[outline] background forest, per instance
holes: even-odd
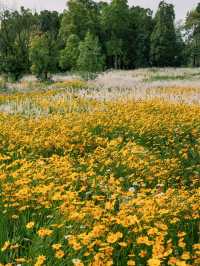
[[[151,9],[145,9],[138,6],[133,6],[129,7],[127,0],[112,0],[110,4],[103,2],[96,2],[92,0],[69,0],[67,4],[67,9],[61,14],[55,11],[51,12],[46,10],[38,13],[22,7],[20,11],[2,10],[0,16],[1,23],[0,32],[0,73],[10,77],[11,79],[16,80],[26,74],[31,72],[41,79],[48,79],[51,73],[66,71],[97,72],[108,69],[131,69],[147,67],[169,67],[192,66],[196,67],[200,66],[200,2],[196,8],[188,13],[184,23],[175,24],[175,18],[174,5],[161,1],[154,17]]]

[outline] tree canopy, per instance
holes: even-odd
[[[32,39],[30,45],[30,54],[31,70],[34,75],[35,73],[37,77],[41,79],[47,80],[48,79],[48,75],[49,73],[53,73],[56,69],[57,61],[56,51],[56,47],[54,41],[52,41],[48,33],[43,33],[41,34],[35,35]]]
[[[65,48],[60,52],[60,58],[59,63],[62,70],[67,70],[76,69],[77,65],[77,62],[79,54],[79,41],[80,41],[78,36],[74,34],[71,34],[68,39],[67,39]]]
[[[30,39],[35,22],[35,19],[31,12],[27,9],[21,8],[20,12],[15,11],[11,12],[7,10],[0,14],[0,21],[1,25],[0,30],[0,72],[5,73],[12,77],[12,79],[16,80],[24,73],[28,71],[30,67],[29,60],[29,45]]]
[[[189,54],[191,55],[190,60],[191,65],[194,66],[199,67],[200,65],[200,2],[195,9],[188,13],[186,20],[186,28],[188,35],[188,40],[187,38],[188,44]]]
[[[200,2],[195,9],[188,13],[185,24],[175,24],[175,19],[174,6],[162,0],[154,17],[152,10],[143,8],[138,6],[129,6],[127,0],[111,0],[110,3],[101,1],[87,0],[69,0],[67,3],[67,9],[61,14],[55,11],[44,10],[39,13],[33,12],[27,9],[23,8],[19,11],[4,10],[0,12],[0,73],[4,73],[10,76],[14,79],[18,79],[24,74],[32,71],[38,75],[45,76],[43,72],[61,71],[78,70],[83,68],[94,72],[100,69],[107,69],[111,68],[120,69],[130,69],[153,66],[157,67],[190,65],[195,66],[200,66]],[[99,62],[90,64],[98,58]]]
[[[77,64],[78,68],[80,71],[89,73],[102,71],[103,69],[104,63],[104,59],[101,53],[101,49],[98,38],[93,36],[90,32],[88,32],[85,37],[84,40],[80,43],[79,50],[80,53],[78,59]]]
[[[174,22],[175,18],[174,8],[172,4],[167,4],[167,3],[163,1],[159,3],[159,7],[154,20],[155,25],[151,36],[151,56],[152,64],[159,67],[168,66],[174,66],[176,61],[177,52],[176,41],[176,34]]]

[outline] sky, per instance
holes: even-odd
[[[66,9],[66,4],[67,0],[0,0],[0,4],[3,3],[12,8],[16,7],[24,6],[28,8],[39,10],[45,9],[52,10],[62,11],[65,7]],[[188,11],[192,9],[196,6],[199,1],[200,0],[167,0],[167,2],[172,3],[175,5],[176,16],[176,20],[179,20],[184,19]],[[129,4],[132,5],[139,5],[146,8],[150,8],[155,11],[159,4],[160,0],[129,0]]]

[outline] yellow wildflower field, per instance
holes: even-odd
[[[127,100],[104,101],[82,97],[69,90],[65,89],[59,84],[55,89],[30,92],[14,92],[10,94],[0,94],[0,261],[0,265],[29,265],[80,266],[84,265],[97,266],[124,266],[128,265],[149,266],[169,265],[173,266],[200,265],[200,188],[199,184],[200,172],[200,106],[168,102],[157,99],[139,101]]]

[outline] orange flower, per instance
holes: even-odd
[[[62,250],[57,250],[59,251],[56,251],[55,257],[59,259],[62,259],[63,258],[65,254]]]
[[[46,257],[42,255],[40,256],[38,256],[37,260],[34,266],[42,266],[46,260]]]
[[[139,257],[146,257],[147,253],[145,250],[141,250],[139,255],[141,256]]]

